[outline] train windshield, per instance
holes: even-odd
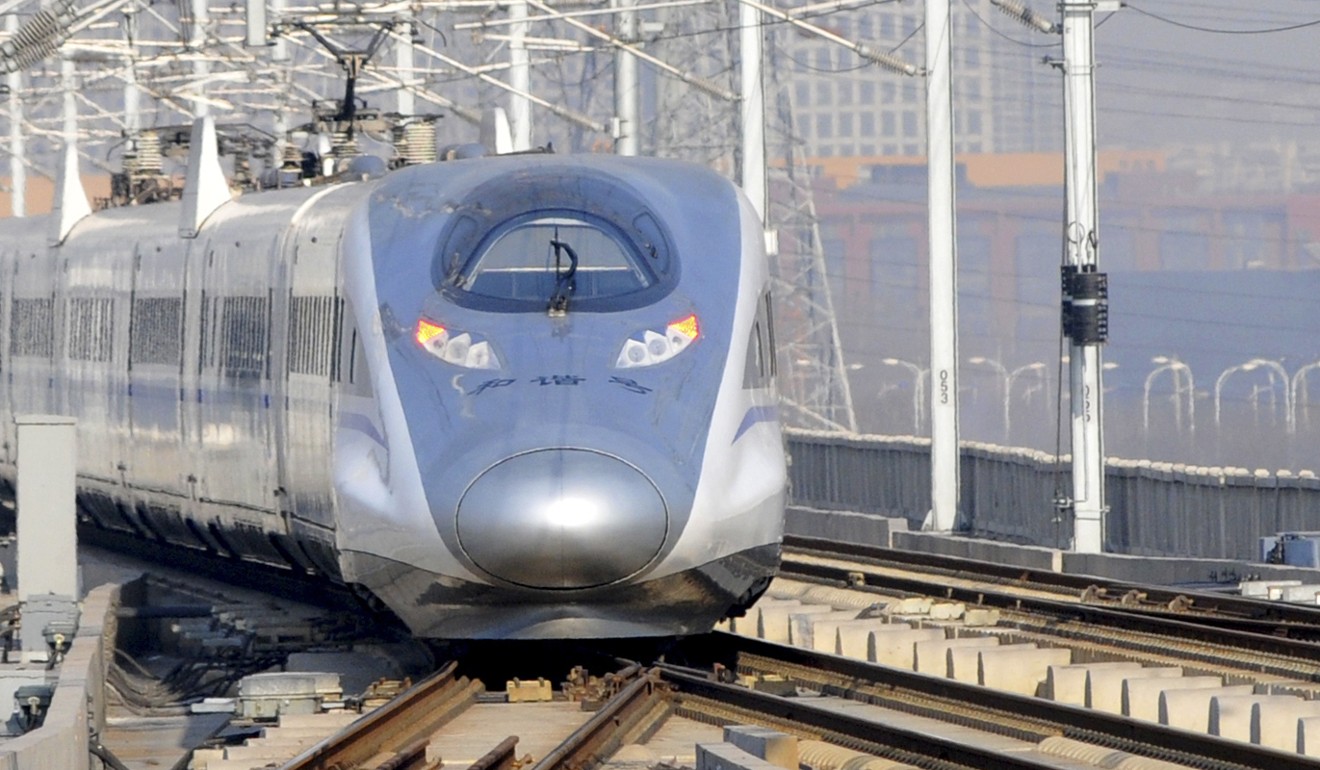
[[[654,264],[649,264],[634,241],[609,222],[585,215],[541,212],[517,218],[493,230],[448,280],[449,289],[465,295],[468,300],[484,306],[489,299],[499,308],[510,309],[544,308],[549,301],[566,297],[580,309],[603,309],[643,293],[662,280]]]

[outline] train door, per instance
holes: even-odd
[[[11,398],[14,414],[37,413],[54,413],[55,405],[52,398],[53,362],[60,330],[56,323],[56,308],[55,269],[51,264],[58,256],[46,248],[44,244],[22,243],[16,257],[11,292],[10,343],[9,354]]]
[[[203,368],[202,353],[205,319],[204,309],[208,308],[210,298],[204,284],[207,264],[213,258],[209,239],[199,238],[187,244],[183,268],[182,345],[181,355],[179,416],[181,437],[179,451],[181,466],[186,475],[184,481],[186,493],[193,508],[198,508],[207,491],[203,485],[208,475],[202,466],[203,458],[201,407],[204,399],[201,376]],[[199,519],[205,520],[198,509]]]
[[[334,203],[331,189],[322,194],[309,199],[294,218],[284,249],[288,279],[285,285],[282,344],[276,347],[282,385],[281,414],[275,424],[283,506],[301,553],[320,571],[337,575],[338,563],[334,553],[334,498],[333,487],[334,389],[338,376],[338,348],[344,301],[339,293],[338,256],[345,212]]]
[[[279,231],[235,218],[216,227],[193,275],[200,277],[199,349],[195,435],[198,454],[197,494],[200,504],[209,504],[228,548],[248,558],[284,565],[288,559],[272,545],[271,536],[284,530],[279,512],[272,423],[275,415],[272,382],[273,301],[278,274],[278,254],[271,233]]]
[[[63,251],[63,286],[57,307],[57,319],[63,326],[55,353],[57,412],[75,418],[78,450],[78,472],[81,479],[117,486],[122,483],[126,457],[124,432],[127,422],[127,383],[122,373],[127,351],[127,317],[120,312],[126,309],[131,277],[132,246],[125,248],[117,238],[105,235],[99,242],[80,241],[78,248]]]
[[[182,411],[188,395],[183,382],[184,366],[187,269],[186,253],[174,239],[164,242],[141,241],[134,257],[128,303],[128,340],[125,373],[129,395],[126,446],[126,482],[134,491],[135,504],[147,526],[166,541],[197,547],[208,545],[186,521],[191,504],[191,458],[185,448]]]

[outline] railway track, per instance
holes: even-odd
[[[1054,754],[1062,747],[1092,746],[1118,755],[1127,754],[1202,768],[1277,768],[1282,757],[1274,750],[1019,694],[734,635],[720,634],[693,643],[702,645],[701,654],[717,657],[741,678],[754,684],[770,677],[823,698],[774,698],[751,688],[715,683],[679,669],[664,669],[665,680],[676,683],[682,692],[730,703],[745,711],[770,716],[781,729],[796,725],[818,731],[827,741],[847,746],[866,742],[873,753],[923,762],[933,757],[947,757],[957,765],[976,767],[1056,767],[1036,754]],[[852,722],[842,721],[850,712],[837,706],[838,701],[865,703],[877,707],[869,719],[854,712]],[[964,728],[1022,743],[1018,747],[980,737],[966,740]],[[1032,745],[1037,747],[1016,760],[1010,755]],[[896,715],[915,716],[918,720],[906,720]]]
[[[426,756],[431,735],[453,720],[459,713],[472,705],[483,688],[481,684],[456,675],[457,664],[451,663],[432,676],[354,722],[351,727],[314,745],[283,766],[288,770],[312,770],[360,767],[369,760],[378,760],[375,766],[381,770],[405,770],[439,767]],[[515,738],[502,742],[483,757],[481,770],[508,768],[516,742]]]
[[[730,661],[709,671],[664,664],[649,668],[635,667],[615,675],[616,692],[587,720],[544,756],[518,758],[516,735],[500,740],[468,767],[478,770],[584,770],[613,765],[615,756],[656,736],[673,719],[716,726],[749,725],[772,729],[795,740],[800,764],[822,770],[873,760],[873,767],[918,767],[945,770],[986,767],[1025,770],[1095,767],[1194,767],[1209,770],[1278,769],[1282,756],[1273,750],[1109,715],[833,656],[724,634],[690,640],[685,653]],[[428,751],[444,737],[426,734],[474,703],[472,684],[453,678],[451,666],[388,705],[281,766],[287,770],[382,768],[389,770],[433,770],[445,763],[439,753]],[[793,685],[791,695],[764,692],[745,684],[771,675]],[[711,751],[718,738],[694,748],[694,754]],[[722,681],[735,672],[743,684]]]
[[[1043,633],[1051,631],[1060,636],[1095,637],[1136,648],[1174,644],[1184,653],[1210,663],[1236,664],[1245,656],[1262,671],[1320,681],[1320,607],[1291,605],[1206,592],[1173,590],[1086,577],[1030,570],[953,557],[906,553],[892,549],[788,537],[781,576],[827,585],[848,587],[886,597],[920,596],[1005,611]]]
[[[517,703],[523,684],[505,693],[487,692],[452,663],[374,712],[342,715],[313,742],[304,736],[282,768],[409,770],[464,767],[486,770],[610,770],[696,766],[698,755],[740,735],[730,726],[755,725],[792,737],[798,753],[790,766],[826,770],[861,767],[983,768],[1192,767],[1213,770],[1320,766],[1270,735],[1266,719],[1306,720],[1307,708],[1279,712],[1280,703],[1306,704],[1320,694],[1320,660],[1305,633],[1316,614],[1234,601],[1220,609],[1191,591],[1162,611],[1151,611],[1161,589],[1084,581],[993,566],[982,575],[977,564],[941,559],[924,575],[920,564],[867,549],[833,550],[796,540],[790,541],[783,575],[760,604],[725,632],[685,640],[670,649],[664,662],[629,666],[595,681],[573,676],[574,686],[553,694],[543,681],[535,703]],[[880,639],[905,637],[908,629],[941,644],[938,672],[923,671],[916,635],[897,656]],[[1215,697],[1235,706],[1221,711],[1219,727],[1188,725],[1187,715]],[[1011,654],[1006,667],[1045,671],[1040,680],[994,677],[991,646]],[[208,770],[263,767],[269,758],[247,765],[216,760]],[[757,638],[778,623],[786,644]],[[1150,679],[1185,679],[1157,693]],[[1272,624],[1286,625],[1288,636],[1264,633]],[[592,665],[607,665],[613,654],[603,651]],[[1254,631],[1234,621],[1257,620]]]
[[[1239,630],[1320,643],[1320,606],[1263,601],[1218,591],[1183,589],[1131,583],[1092,576],[1067,574],[939,554],[921,553],[870,545],[836,542],[791,535],[785,537],[786,571],[803,575],[813,572],[806,557],[844,559],[870,567],[871,584],[900,587],[904,572],[914,581],[910,585],[923,590],[934,582],[923,582],[923,575],[946,582],[948,598],[967,595],[966,591],[994,587],[1019,597],[1049,598],[1117,611],[1132,617],[1174,618],[1189,623],[1201,623],[1218,630]],[[828,569],[822,569],[815,574],[827,577]]]

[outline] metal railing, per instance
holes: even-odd
[[[1320,479],[1314,474],[1197,466],[1110,458],[1106,474],[1109,511],[1106,517],[1105,551],[1148,556],[1176,556],[1260,560],[1258,538],[1284,531],[1320,530]],[[929,439],[907,436],[862,436],[795,430],[786,435],[791,459],[791,500],[798,505],[899,517],[919,528],[930,507]],[[1039,546],[1066,547],[1072,536],[1071,519],[1056,506],[1056,499],[1070,488],[1070,459],[1034,450],[966,442],[961,445],[961,528],[972,534]]]

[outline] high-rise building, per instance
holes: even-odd
[[[962,153],[995,153],[1058,150],[1062,145],[1060,78],[1043,60],[1051,51],[1057,55],[1059,37],[1030,32],[997,14],[989,0],[970,0],[952,6],[954,110],[956,151]],[[804,33],[778,36],[782,48],[779,66],[790,69],[795,121],[810,157],[913,157],[925,155],[925,80],[920,76],[894,74],[835,43]],[[924,9],[919,3],[882,3],[859,10],[839,11],[813,21],[841,36],[899,56],[919,66],[924,60]]]

